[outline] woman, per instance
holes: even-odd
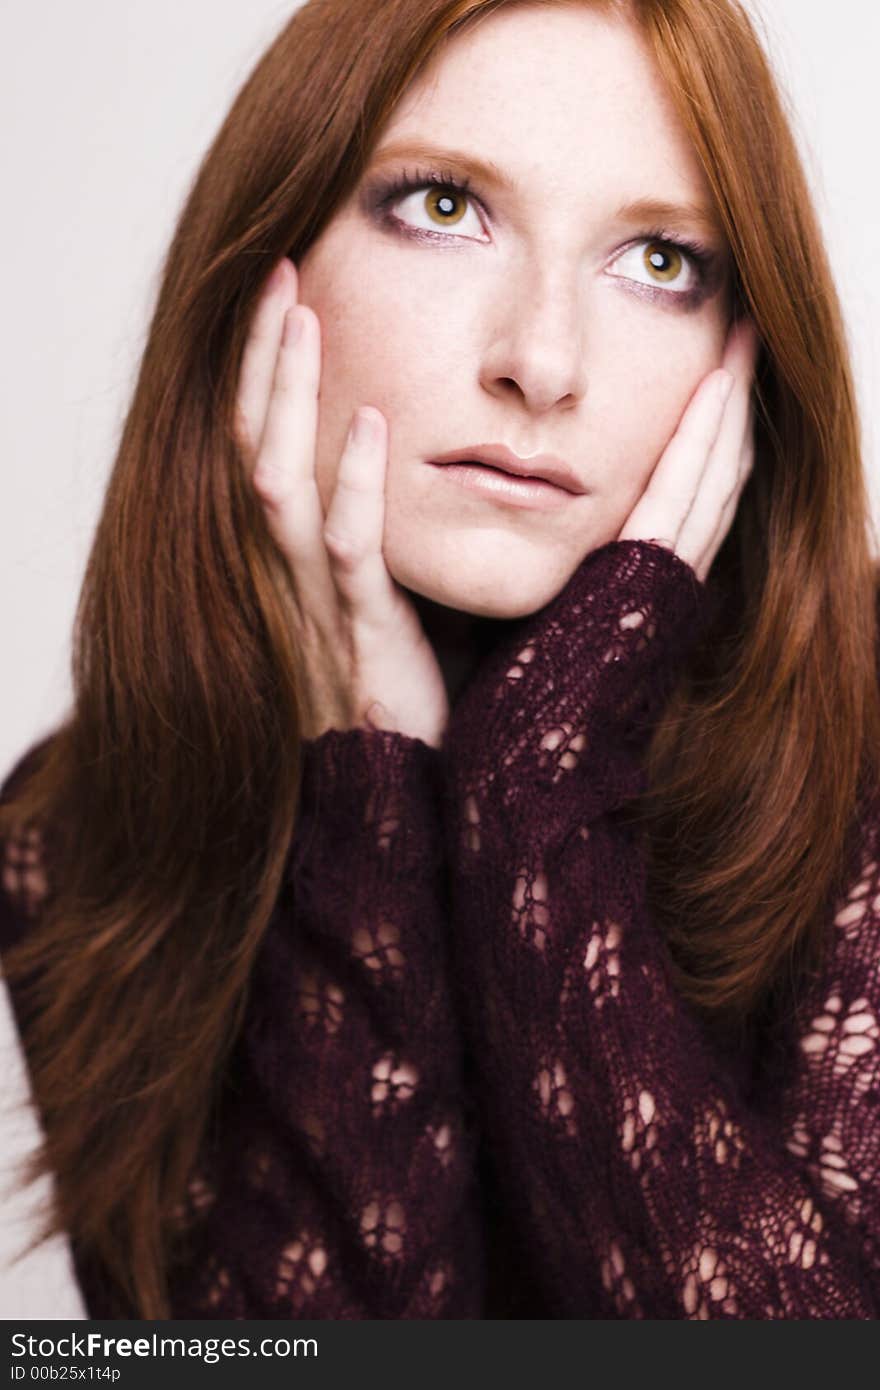
[[[84,585],[71,719],[18,765],[5,790],[5,955],[58,1199],[47,1228],[68,1230],[92,1317],[874,1317],[878,1309],[877,937],[875,577],[845,337],[815,218],[772,79],[745,15],[734,1],[637,0],[633,5],[310,0],[257,65],[206,159],[180,222]]]

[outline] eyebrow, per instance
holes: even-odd
[[[513,181],[497,164],[466,151],[434,146],[424,141],[411,140],[388,144],[380,148],[369,162],[370,171],[408,159],[419,160],[445,166],[452,172],[472,174],[485,186],[504,192],[513,191]],[[696,201],[675,202],[658,198],[644,197],[625,202],[615,211],[614,220],[623,223],[666,222],[686,222],[709,234],[723,235],[721,223],[712,208]]]

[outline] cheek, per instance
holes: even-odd
[[[326,293],[305,301],[316,311],[322,325],[322,362],[315,472],[325,513],[331,501],[339,463],[353,415],[359,406],[369,404],[380,410],[387,421],[391,475],[400,462],[418,455],[437,437],[437,419],[449,426],[450,363],[457,339],[432,331],[432,315],[425,300],[408,297],[405,301],[388,286],[376,287],[361,282],[347,286],[338,275]]]
[[[605,336],[604,369],[594,371],[587,392],[592,398],[586,409],[587,429],[593,440],[596,458],[604,461],[599,475],[594,479],[601,491],[617,498],[617,509],[627,513],[641,494],[703,378],[721,363],[726,328],[720,318],[682,315],[678,322],[664,322],[665,315],[658,314],[655,322],[639,323],[640,332],[627,332],[626,312],[620,314]]]

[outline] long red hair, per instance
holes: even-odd
[[[146,1319],[168,1316],[166,1271],[174,1252],[175,1220],[247,1002],[249,978],[279,887],[296,819],[300,766],[300,664],[285,618],[284,573],[235,441],[234,398],[247,325],[268,271],[285,252],[297,262],[357,184],[371,149],[400,95],[444,38],[514,0],[309,0],[287,24],[248,78],[197,174],[168,251],[150,332],[84,577],[74,633],[74,704],[65,722],[34,750],[0,807],[0,830],[9,856],[28,834],[42,837],[48,894],[22,906],[32,920],[22,942],[3,962],[23,1001],[21,1031],[46,1139],[24,1178],[53,1173],[56,1198],[39,1238],[64,1229]],[[877,782],[880,719],[875,652],[875,574],[854,392],[841,313],[806,181],[773,75],[747,15],[735,0],[576,0],[635,20],[650,45],[711,184],[735,260],[738,294],[764,341],[757,377],[757,458],[737,516],[709,578],[719,600],[717,623],[690,665],[650,746],[648,795],[633,810],[648,831],[651,893],[687,995],[710,1017],[749,1018],[798,954],[819,944],[828,898],[844,871],[860,794]]]

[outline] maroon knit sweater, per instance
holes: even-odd
[[[880,886],[877,812],[862,814],[848,892],[831,906],[824,966],[802,980],[799,1007],[757,1047],[721,1048],[673,989],[662,942],[647,913],[643,846],[620,811],[645,785],[641,762],[652,727],[709,615],[708,593],[689,566],[660,544],[627,540],[592,551],[558,597],[537,614],[510,624],[457,700],[442,752],[395,733],[333,730],[305,746],[302,807],[283,888],[257,961],[248,1010],[184,1215],[189,1234],[170,1276],[174,1318],[875,1318],[880,1308]],[[47,872],[34,834],[5,845],[0,946],[14,940],[38,912]],[[91,1317],[128,1317],[132,1312],[74,1244],[74,1259]]]

